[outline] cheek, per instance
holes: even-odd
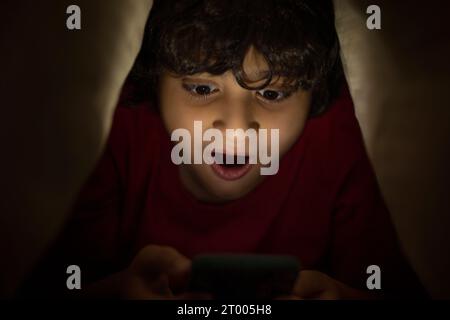
[[[186,105],[185,98],[180,94],[175,93],[175,94],[163,96],[161,97],[159,106],[163,122],[167,131],[170,133],[177,129],[182,128],[189,130],[192,135],[193,129],[194,120],[199,120],[195,113],[190,107]]]
[[[175,129],[184,128],[190,129],[190,127],[186,126],[187,122],[185,117],[183,116],[176,116],[182,114],[181,112],[182,108],[179,107],[179,105],[173,104],[162,104],[160,105],[161,111],[161,116],[167,131],[170,133],[174,131]]]
[[[271,116],[270,129],[279,129],[279,147],[280,157],[284,155],[292,146],[298,139],[302,133],[308,116],[308,112],[301,112],[297,111],[283,114],[278,117]]]
[[[194,121],[201,121],[202,126],[202,130],[205,130],[211,122],[209,114],[203,111],[183,104],[183,100],[179,102],[174,102],[170,104],[161,105],[161,115],[165,126],[168,131],[171,132],[176,129],[183,128],[189,130],[192,136],[194,133]]]
[[[188,129],[192,134],[193,130],[194,121],[202,121],[204,127],[210,125],[211,115],[211,107],[204,107],[193,104],[190,97],[172,82],[168,81],[167,83],[163,83],[161,87],[159,99],[159,106],[162,118],[165,126],[168,131],[171,132],[176,129],[183,128]]]

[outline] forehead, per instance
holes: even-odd
[[[252,46],[248,50],[245,55],[242,65],[242,71],[244,72],[246,80],[250,82],[255,82],[263,80],[268,77],[270,68],[266,60],[263,55]]]
[[[264,84],[269,85],[274,85],[288,89],[293,89],[296,87],[295,83],[295,79],[289,79],[283,74],[276,73],[276,71],[272,70],[263,54],[256,49],[255,47],[251,46],[247,51],[245,55],[242,63],[242,67],[243,77],[246,83],[252,87],[257,87]],[[267,83],[269,77],[271,77],[270,83]]]
[[[264,56],[252,46],[246,52],[242,61],[242,75],[246,83],[252,87],[256,87],[264,85],[274,85],[278,87],[284,87],[287,89],[293,89],[295,86],[282,75],[272,74],[272,78],[269,84],[266,83],[270,74],[270,68]],[[184,76],[198,77],[202,79],[214,79],[221,78],[228,75],[232,75],[232,70],[228,70],[222,74],[213,74],[206,72],[202,72],[190,75],[178,74],[171,72],[166,69],[164,69],[162,73],[162,78],[166,77],[174,79],[180,79]]]

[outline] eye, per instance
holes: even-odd
[[[281,91],[270,89],[265,89],[257,91],[257,95],[261,97],[263,99],[270,102],[278,102],[283,100],[289,97],[291,93],[285,91]]]
[[[183,88],[187,91],[195,96],[201,96],[205,97],[210,95],[218,91],[218,88],[213,85],[209,84],[193,84],[183,83]]]

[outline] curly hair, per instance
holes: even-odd
[[[284,81],[296,87],[312,91],[311,116],[317,115],[323,112],[339,91],[342,78],[342,69],[339,54],[339,45],[334,25],[334,15],[331,0],[155,0],[147,25],[141,50],[130,74],[130,80],[134,87],[136,100],[149,99],[157,101],[156,91],[159,76],[164,69],[181,76],[205,72],[218,76],[231,69],[239,85],[250,90],[265,88],[275,77],[283,77]],[[250,47],[256,49],[266,60],[269,70],[261,86],[251,88],[248,78],[243,69],[244,58]]]

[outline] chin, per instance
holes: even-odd
[[[250,190],[246,191],[221,189],[215,188],[215,190],[210,190],[210,196],[211,198],[209,202],[216,203],[222,203],[234,201],[239,199],[243,197],[250,192],[252,191]]]
[[[203,190],[203,194],[199,199],[205,202],[216,203],[223,203],[237,200],[245,196],[254,190],[261,182],[264,176],[259,175],[259,168],[258,166],[254,168],[245,176],[240,179],[232,181],[229,181],[222,179],[215,174],[208,165],[204,165],[196,168],[197,170],[191,172],[198,184],[200,189]]]
[[[205,189],[208,190],[213,202],[227,202],[237,200],[245,196],[254,190],[260,181],[256,181],[254,177],[248,177],[249,179],[234,181],[226,181],[214,179],[216,181],[208,183],[209,187]]]

